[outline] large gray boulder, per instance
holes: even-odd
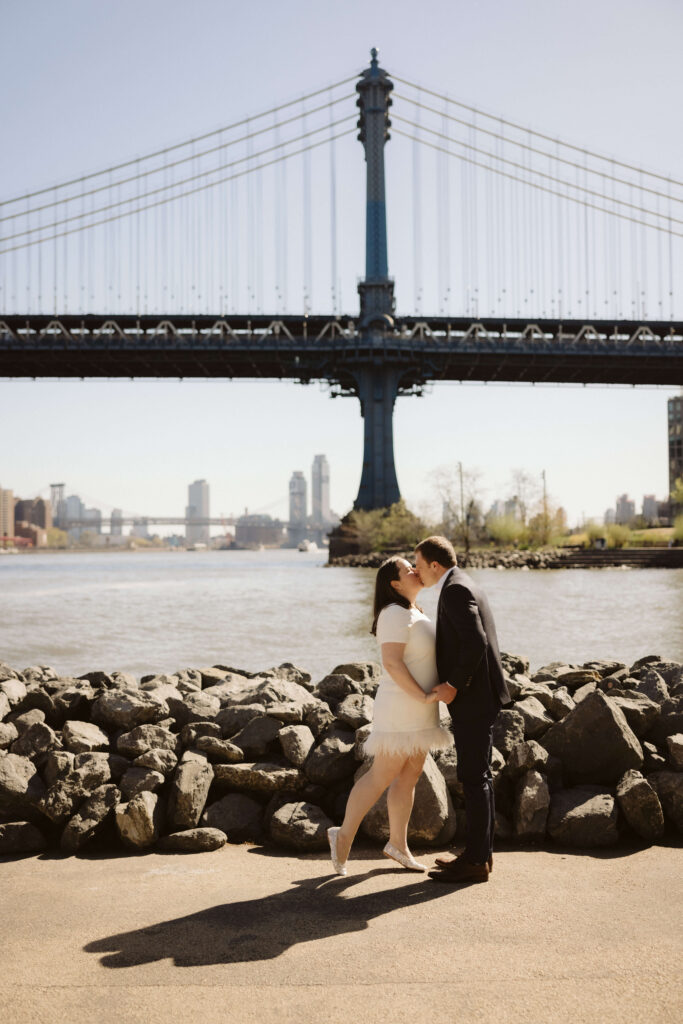
[[[669,698],[669,690],[662,676],[655,669],[649,668],[641,676],[637,686],[637,692],[644,694],[655,702],[660,705]]]
[[[197,691],[193,690],[185,694],[166,698],[167,705],[171,716],[180,728],[194,722],[213,721],[219,712],[221,706],[218,698],[209,694],[208,691]]]
[[[159,773],[166,777],[174,770],[178,762],[178,758],[172,751],[165,749],[158,749],[154,748],[147,751],[135,758],[133,762],[134,766],[139,767],[146,768]]]
[[[39,828],[31,822],[23,821],[0,823],[0,856],[40,852],[47,846],[46,840]]]
[[[679,733],[667,737],[666,742],[666,746],[668,757],[672,767],[677,771],[683,771],[683,734]]]
[[[337,719],[354,730],[371,722],[373,717],[374,700],[366,694],[350,694],[341,701],[337,707],[335,713]]]
[[[62,745],[60,739],[50,726],[44,723],[35,723],[18,737],[12,744],[10,749],[12,753],[35,760],[39,759],[49,751],[60,749]]]
[[[462,805],[464,798],[464,791],[457,772],[457,756],[455,747],[450,747],[442,750],[438,750],[432,755],[439,770],[445,780],[447,788],[456,806]]]
[[[216,828],[208,827],[198,827],[192,829],[176,832],[161,838],[158,843],[158,849],[169,852],[188,852],[188,853],[213,851],[221,848],[226,844],[227,840],[225,833]]]
[[[27,809],[40,809],[45,793],[45,786],[37,771],[33,762],[29,758],[10,753],[0,757],[0,815],[14,815],[17,811],[26,813]]]
[[[521,715],[524,721],[524,734],[527,739],[534,739],[544,734],[554,722],[553,719],[536,696],[530,695],[515,703],[514,710]]]
[[[327,831],[333,824],[321,808],[308,802],[294,802],[285,804],[275,811],[270,820],[270,837],[279,845],[299,851],[325,850],[328,846]]]
[[[543,771],[548,763],[549,755],[545,748],[535,740],[527,740],[515,745],[510,752],[507,759],[506,770],[513,777],[524,775],[532,770]]]
[[[282,724],[277,720],[267,716],[253,718],[237,733],[230,738],[230,742],[242,751],[247,759],[262,758],[276,741]]]
[[[315,741],[313,734],[308,726],[293,724],[282,727],[277,737],[284,755],[295,767],[302,767]]]
[[[550,796],[546,778],[539,772],[532,769],[520,777],[517,782],[515,796],[514,821],[514,828],[517,838],[523,841],[539,841],[545,837],[546,827],[550,806]]]
[[[264,807],[260,802],[244,793],[230,793],[206,807],[201,819],[201,825],[221,830],[227,836],[229,843],[240,843],[258,840],[262,836],[264,817]]]
[[[447,844],[454,837],[456,826],[456,816],[448,789],[443,775],[439,770],[431,755],[427,755],[424,770],[418,780],[415,791],[415,801],[408,828],[408,841],[415,844],[424,844],[436,842]],[[386,791],[370,810],[362,822],[361,831],[374,840],[384,843],[389,839],[389,829],[387,809],[387,796]],[[370,766],[366,764],[359,767],[356,778],[361,777]]]
[[[636,736],[640,739],[645,736],[659,716],[660,712],[660,706],[645,694],[634,691],[615,690],[607,691],[607,695],[623,712],[629,725]]]
[[[27,692],[26,686],[22,681],[17,678],[10,678],[0,681],[0,693],[4,694],[10,707],[13,708],[20,704]],[[2,699],[0,696],[0,709],[2,706]],[[0,712],[0,721],[3,716]]]
[[[195,748],[205,755],[210,762],[215,763],[236,763],[245,760],[245,752],[232,741],[217,738],[213,736],[199,736],[195,744]]]
[[[683,833],[683,773],[667,771],[658,771],[648,776],[648,781],[655,789],[661,803],[665,818],[679,833]]]
[[[168,704],[164,701],[159,701],[142,691],[132,692],[121,689],[114,689],[103,692],[94,703],[92,709],[92,720],[96,723],[111,728],[121,728],[129,730],[140,724],[157,722],[169,715]]]
[[[547,832],[557,844],[566,846],[580,848],[590,848],[612,846],[618,842],[617,817],[617,807],[615,799],[608,790],[597,786],[586,786],[555,791],[552,795],[547,825]]]
[[[647,739],[656,744],[664,745],[668,736],[683,732],[683,693],[672,696],[661,704],[659,717],[654,722],[647,735]]]
[[[239,792],[273,794],[284,790],[299,791],[306,785],[306,779],[296,767],[268,762],[259,763],[231,764],[216,764],[214,768],[216,785]]]
[[[498,713],[493,730],[493,744],[506,758],[513,746],[524,740],[525,720],[520,712],[512,708],[505,708]]]
[[[64,852],[73,854],[79,851],[97,835],[111,818],[116,807],[120,801],[121,793],[117,787],[109,784],[97,788],[81,805],[77,813],[69,820],[62,833],[60,841],[60,847]]]
[[[340,781],[353,773],[356,766],[354,751],[355,745],[355,734],[345,729],[334,728],[330,730],[318,744],[310,752],[303,767],[304,772],[310,781],[322,785],[327,785]]]
[[[77,720],[65,722],[62,728],[63,746],[70,752],[77,753],[109,750],[109,736],[94,723]]]
[[[316,738],[323,736],[327,731],[335,725],[336,721],[333,713],[327,704],[321,702],[319,705],[307,709],[303,717],[303,721],[310,729]]]
[[[321,680],[316,686],[314,692],[322,701],[331,704],[335,704],[341,702],[349,695],[355,693],[362,693],[362,688],[360,683],[355,681],[351,676],[341,673],[332,673]]]
[[[167,816],[170,827],[177,830],[194,828],[198,824],[205,805],[210,787],[214,777],[214,771],[208,763],[189,762],[180,765],[174,775],[170,785]]]
[[[158,794],[147,792],[142,792],[133,797],[129,802],[116,805],[115,811],[115,821],[119,836],[124,845],[136,849],[143,849],[154,845],[159,837],[163,821],[163,807]]]
[[[18,736],[18,732],[15,725],[10,722],[0,722],[0,750],[7,750]]]
[[[74,815],[81,802],[93,793],[98,788],[110,782],[111,774],[107,753],[94,752],[74,755],[73,769],[60,777],[50,787],[41,801],[40,808],[43,814],[56,824],[63,824]]]
[[[129,758],[134,759],[152,749],[163,749],[168,750],[177,755],[179,751],[179,743],[178,736],[162,726],[149,724],[143,724],[123,734],[118,737],[116,746],[119,753]]]
[[[254,703],[224,707],[217,715],[215,721],[220,727],[223,738],[231,738],[252,720],[266,715],[266,710],[263,705]]]
[[[599,689],[584,699],[575,709],[559,722],[553,725],[543,736],[542,744],[549,753],[560,759],[566,777],[580,782],[603,783],[615,783],[629,768],[640,769],[643,762],[643,751],[637,738],[629,726],[621,709]]]
[[[120,780],[119,785],[123,800],[127,801],[140,792],[146,791],[153,792],[158,791],[165,781],[165,776],[161,773],[147,767],[131,765],[126,771]]]
[[[566,667],[554,676],[558,686],[564,686],[572,693],[589,683],[593,682],[597,684],[601,679],[600,673],[592,669]]]
[[[642,838],[649,842],[654,842],[661,837],[664,831],[664,818],[661,804],[656,792],[639,771],[630,770],[622,776],[617,786],[616,795],[619,807],[628,825]]]

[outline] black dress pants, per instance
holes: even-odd
[[[465,807],[467,824],[466,844],[463,856],[469,861],[480,864],[487,862],[492,851],[495,826],[494,796],[490,763],[491,759],[493,725],[498,712],[493,709],[480,715],[459,717],[456,709],[451,717],[456,747],[458,776],[464,790]]]

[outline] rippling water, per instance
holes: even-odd
[[[342,661],[377,659],[375,643],[369,632],[373,570],[323,568],[327,554],[279,550],[258,552],[131,552],[57,553],[0,557],[0,659],[17,668],[39,663],[53,665],[61,674],[80,674],[91,669],[120,670],[136,673],[171,672],[184,667],[223,664],[256,670],[290,660],[319,678]],[[683,570],[599,570],[515,571],[477,570],[472,573],[488,591],[503,649],[529,656],[534,669],[554,659],[579,663],[599,656],[629,661],[651,652],[683,662]],[[436,593],[425,590],[419,599],[426,613],[433,614]]]

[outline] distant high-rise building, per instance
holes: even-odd
[[[517,520],[522,520],[522,514],[520,502],[517,496],[513,496],[512,498],[505,501],[504,508],[504,515]]]
[[[41,528],[48,531],[52,526],[52,511],[49,503],[40,497],[35,499],[16,500],[15,505],[15,521],[22,521]]]
[[[302,471],[294,471],[289,483],[289,527],[288,531],[289,543],[295,546],[306,538],[307,528],[307,486],[305,477]]]
[[[312,468],[312,519],[314,526],[323,526],[331,522],[330,501],[330,474],[328,461],[323,453],[314,457]]]
[[[617,498],[616,504],[615,521],[619,524],[627,524],[631,522],[635,516],[635,502],[630,499],[626,493]]]
[[[14,529],[15,525],[14,512],[14,498],[13,491],[9,489],[4,489],[0,487],[0,537],[14,537]]]
[[[113,509],[111,515],[111,519],[110,532],[112,536],[121,536],[122,534],[123,518],[122,509]]]
[[[71,495],[63,502],[64,510],[63,517],[60,513],[60,522],[66,520],[66,526],[69,536],[75,540],[79,540],[81,533],[84,528],[84,524],[76,525],[68,525],[69,521],[78,520],[82,520],[86,518],[86,507],[78,495]]]
[[[655,495],[644,495],[642,506],[642,514],[647,523],[651,523],[658,519],[658,515],[659,503]]]
[[[84,510],[84,518],[89,521],[86,528],[98,534],[102,533],[102,514],[101,510],[94,508],[89,508]]]
[[[669,467],[669,493],[673,492],[677,479],[683,478],[683,390],[680,395],[668,399],[668,445]]]
[[[210,515],[209,506],[209,486],[206,480],[200,479],[188,486],[188,504],[186,508],[186,519],[208,519]],[[210,528],[208,524],[195,524],[188,522],[186,526],[186,539],[188,544],[203,543],[208,544],[210,539]]]
[[[604,517],[604,525],[610,525],[614,524],[616,520],[616,516],[615,509],[611,508],[606,511]]]

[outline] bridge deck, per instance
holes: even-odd
[[[500,382],[683,385],[683,323],[677,322],[486,319],[397,317],[393,329],[380,332],[361,332],[351,317],[133,316],[10,316],[0,317],[0,375],[6,377],[149,377],[286,378],[304,382],[324,378],[349,395],[357,392],[355,370],[365,365],[399,367],[401,393],[420,389],[426,382],[438,380]]]

